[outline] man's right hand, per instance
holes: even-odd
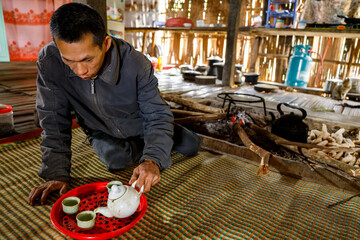
[[[40,204],[43,205],[46,203],[46,200],[49,194],[54,191],[59,190],[60,196],[64,194],[69,190],[70,186],[69,182],[59,181],[55,180],[51,180],[44,183],[37,187],[34,187],[30,193],[29,198],[29,205],[34,205],[39,197],[40,199]]]

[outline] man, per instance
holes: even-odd
[[[136,179],[138,188],[144,185],[144,192],[149,192],[150,188],[160,181],[160,168],[168,168],[171,164],[170,153],[172,149],[188,156],[196,154],[200,147],[200,138],[194,133],[178,125],[173,125],[173,116],[169,108],[159,94],[157,87],[157,80],[153,73],[153,68],[150,62],[130,45],[124,41],[112,38],[107,35],[101,16],[93,9],[85,5],[77,3],[71,3],[62,6],[54,12],[50,22],[50,28],[53,41],[40,51],[38,59],[37,98],[37,109],[39,116],[40,124],[43,129],[41,146],[43,163],[39,175],[47,181],[32,190],[29,197],[29,202],[32,206],[40,198],[41,205],[45,203],[50,192],[59,191],[62,196],[69,188],[71,159],[71,112],[74,111],[78,122],[87,135],[88,139],[101,161],[105,163],[108,171],[116,171],[127,168],[136,163],[140,163],[134,170],[129,183],[132,184]]]

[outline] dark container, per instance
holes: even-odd
[[[307,124],[303,122],[307,115],[306,111],[304,109],[285,103],[280,103],[277,105],[277,109],[280,114],[280,118],[275,120],[275,117],[273,113],[271,113],[273,120],[273,124],[271,132],[276,135],[286,139],[290,141],[305,143],[307,143],[307,139],[309,128]],[[301,113],[301,115],[297,115],[292,112],[289,114],[284,114],[281,108],[282,105],[291,108],[299,110]]]
[[[203,74],[199,73],[201,72],[195,71],[184,71],[183,73],[183,77],[185,81],[195,82],[195,77]]]
[[[217,79],[222,80],[222,77],[224,65],[226,63],[222,62],[217,62],[212,65],[215,66],[217,70]],[[243,71],[240,69],[242,69],[242,65],[238,64],[235,64],[236,71],[241,71],[239,72]]]
[[[222,59],[220,57],[216,56],[212,56],[207,59],[208,61],[209,69],[208,67],[207,75],[210,76],[217,76],[217,69],[214,65],[214,63],[217,63],[222,61]]]
[[[260,74],[251,72],[249,73],[244,73],[243,75],[245,78],[245,83],[252,84],[257,84],[258,79],[259,75]]]

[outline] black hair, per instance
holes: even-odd
[[[71,43],[80,41],[83,35],[89,33],[93,33],[94,43],[102,49],[102,44],[106,36],[106,31],[104,23],[102,18],[99,13],[89,6],[84,4],[76,3],[68,3],[58,8],[53,14],[50,20],[50,33],[54,41],[56,36],[56,38],[66,42]]]

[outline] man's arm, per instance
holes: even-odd
[[[168,168],[171,164],[170,154],[173,144],[172,135],[173,137],[173,116],[170,110],[170,108],[161,97],[158,88],[158,80],[154,75],[154,71],[151,63],[145,58],[145,57],[141,57],[140,63],[143,68],[140,72],[137,78],[138,86],[138,102],[143,120],[144,136],[144,146],[143,155],[140,161],[141,164],[135,169],[129,183],[133,183],[137,178],[137,187],[144,185],[144,192],[148,192],[151,186],[153,186],[160,181],[160,168]]]
[[[29,203],[33,205],[40,196],[41,203],[44,204],[49,193],[59,189],[61,194],[65,193],[69,187],[70,176],[71,140],[71,120],[70,105],[58,87],[50,79],[52,78],[51,73],[60,77],[64,74],[53,72],[54,62],[46,59],[44,48],[40,53],[38,63],[37,92],[36,104],[40,121],[40,124],[43,129],[42,136],[43,138],[40,146],[42,151],[42,167],[38,175],[48,181],[33,189],[30,194],[29,199]],[[60,69],[58,66],[56,69]]]
[[[173,115],[169,107],[161,97],[158,88],[158,79],[153,75],[154,70],[152,64],[144,56],[143,65],[143,70],[138,77],[138,101],[143,119],[144,135],[144,140],[145,144],[142,158],[140,160],[142,163],[145,159],[149,159],[155,162],[160,167],[165,169],[171,166],[170,154],[173,144]]]

